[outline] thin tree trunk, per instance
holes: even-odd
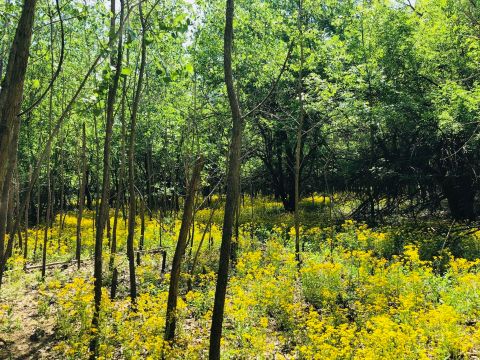
[[[30,197],[29,195],[27,200],[26,198],[26,205],[24,217],[25,217],[25,236],[24,251],[25,269],[28,258],[28,249],[29,233],[28,235],[29,227],[29,217],[30,201]],[[32,169],[30,165],[29,170],[28,181],[30,183],[32,174]]]
[[[196,191],[200,182],[202,168],[203,168],[204,161],[203,157],[199,157],[196,161],[193,171],[186,198],[185,200],[181,226],[174,256],[172,262],[172,267],[171,272],[166,314],[165,337],[165,341],[172,341],[175,335],[176,321],[176,311],[178,294],[178,290],[182,260],[184,256],[187,245],[187,239],[190,227],[192,222]]]
[[[109,89],[107,101],[106,122],[103,163],[102,195],[97,218],[96,227],[94,264],[94,310],[92,322],[92,338],[90,345],[91,359],[96,359],[98,356],[98,350],[99,342],[98,333],[100,310],[102,291],[102,266],[103,238],[105,222],[107,218],[109,210],[110,159],[110,152],[113,129],[115,99],[118,87],[121,71],[123,48],[122,33],[124,17],[124,9],[123,0],[120,0],[120,20],[118,46],[116,59],[111,60],[112,65],[116,68],[114,74],[113,81]],[[110,34],[110,40],[114,38],[115,30],[115,0],[111,0],[111,7],[112,16]]]
[[[47,158],[47,207],[45,216],[44,235],[43,245],[42,252],[42,267],[41,271],[42,281],[45,277],[46,271],[46,258],[47,254],[48,236],[50,224],[51,218],[50,220],[51,210],[51,195],[50,172],[50,160],[51,159]]]
[[[232,116],[233,125],[228,168],[225,210],[224,214],[222,240],[220,251],[219,269],[217,279],[211,329],[210,337],[209,360],[220,360],[220,348],[226,291],[227,287],[232,234],[236,204],[239,197],[239,189],[241,158],[241,143],[243,123],[240,107],[234,85],[232,66],[233,19],[234,17],[234,0],[226,0],[226,19],[224,37],[224,71],[225,79]]]
[[[145,156],[146,181],[147,199],[147,204],[149,216],[149,219],[152,220],[152,211],[154,207],[153,203],[152,190],[153,175],[152,172],[152,146],[149,142]]]
[[[64,174],[64,150],[63,146],[65,138],[64,136],[63,139],[60,139],[60,196],[59,204],[60,209],[59,214],[59,241],[61,240],[63,231],[63,226],[64,206],[64,199],[65,195],[64,192],[65,188],[64,179],[65,175]],[[60,251],[60,246],[59,249]]]
[[[112,238],[109,265],[109,269],[112,273],[111,298],[115,298],[117,285],[118,273],[115,264],[115,258],[117,250],[117,235],[118,219],[121,202],[123,205],[124,198],[125,158],[126,126],[125,122],[127,81],[124,78],[123,83],[121,105],[121,144],[120,165],[120,169],[118,183],[115,206],[113,229],[112,230]],[[129,49],[127,48],[126,57],[127,65],[128,67],[129,55]]]
[[[129,144],[128,155],[129,191],[129,216],[127,242],[127,254],[129,263],[130,285],[130,295],[132,303],[135,304],[136,300],[136,287],[135,264],[133,243],[135,227],[135,197],[134,174],[134,160],[135,138],[135,132],[138,108],[139,106],[143,83],[143,76],[145,71],[146,59],[146,36],[145,38],[146,25],[142,9],[142,4],[140,1],[139,6],[139,11],[142,28],[141,53],[140,68],[139,67],[138,81],[135,92],[131,115]]]
[[[18,161],[15,161],[16,164],[15,168],[14,179],[15,179],[14,183],[15,205],[14,211],[15,215],[15,219],[21,218],[20,217],[20,180],[18,168]],[[23,245],[20,228],[18,229],[19,237],[18,248],[21,250],[23,247]],[[12,238],[15,235],[12,233],[9,234]],[[13,211],[12,214],[13,216]]]
[[[14,218],[15,198],[16,187],[15,184],[15,178],[16,160],[13,160],[14,167],[13,168],[11,176],[10,185],[7,190],[8,192],[8,200],[7,215],[7,219],[6,234],[12,235],[12,231]],[[8,258],[11,254],[7,254]],[[17,152],[12,152],[12,154]]]
[[[141,251],[143,251],[144,246],[145,226],[145,200],[143,196],[142,196],[140,200],[141,212],[140,210],[141,224],[140,238],[139,245],[139,252],[137,252],[137,266],[141,266]]]
[[[43,243],[42,256],[42,266],[41,270],[42,280],[46,279],[45,278],[46,272],[46,262],[48,239],[50,224],[51,220],[52,222],[55,220],[50,218],[51,214],[52,204],[52,198],[51,175],[50,159],[51,153],[51,149],[49,146],[47,153],[47,206],[45,218],[44,239]],[[49,106],[48,129],[48,134],[50,137],[52,129],[51,130],[53,115],[53,89],[52,87],[49,97]],[[50,44],[51,66],[52,75],[54,70],[53,45],[53,27],[52,16],[50,12],[49,16],[50,22]]]
[[[211,212],[210,210],[210,215],[205,228],[204,230],[196,252],[195,253],[193,261],[191,267],[190,272],[190,276],[188,284],[189,291],[190,290],[192,289],[191,280],[192,276],[193,276],[201,249],[202,246],[207,233],[211,227],[213,219],[213,218],[216,208],[212,208]]]
[[[294,210],[295,244],[295,255],[297,263],[300,264],[300,227],[299,204],[300,190],[299,192],[300,182],[301,152],[304,117],[303,84],[303,68],[304,54],[303,41],[302,0],[299,0],[298,19],[298,27],[300,34],[300,67],[298,77],[298,89],[297,93],[299,104],[299,109],[298,124],[296,140],[295,158],[294,199]]]
[[[193,250],[194,243],[195,229],[195,211],[194,211],[192,216],[191,229],[190,239],[189,254],[189,258],[191,258]]]
[[[95,194],[94,198],[95,206],[95,215],[96,215],[93,219],[93,228],[95,234],[96,232],[96,222],[98,221],[99,207],[99,186],[100,179],[99,181],[100,163],[100,144],[98,132],[98,123],[97,116],[94,115],[94,124],[95,146],[95,184]]]
[[[241,209],[240,194],[240,189],[239,192],[239,198],[237,201],[235,212],[235,220],[234,231],[235,237],[233,242],[232,240],[231,256],[230,256],[232,264],[236,264],[237,255],[239,243],[239,225]]]
[[[34,263],[36,261],[36,257],[38,242],[39,237],[40,219],[40,197],[41,187],[40,180],[37,185],[37,195],[36,222],[36,230],[34,248],[33,255],[33,259]]]
[[[82,221],[84,204],[85,200],[85,189],[87,180],[86,161],[86,129],[85,122],[83,122],[82,127],[82,139],[81,162],[81,176],[79,193],[78,204],[78,210],[76,230],[76,255],[77,267],[79,270],[81,263],[81,249],[82,245],[81,230],[81,225]]]

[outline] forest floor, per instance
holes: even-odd
[[[245,218],[239,230],[237,256],[231,270],[226,299],[222,359],[391,359],[478,359],[480,348],[480,233],[459,229],[455,233],[446,221],[372,228],[351,220],[329,227],[325,208],[304,208],[301,233],[301,270],[295,260],[292,216],[279,211],[276,203],[263,202],[255,206],[255,212],[242,207]],[[170,263],[181,223],[178,219],[145,219],[145,249],[165,248],[167,252],[167,274],[161,273],[162,256],[157,253],[145,253],[136,269],[137,307],[133,310],[129,296],[128,268],[125,253],[126,226],[122,221],[117,232],[120,250],[114,262],[120,273],[116,299],[109,297],[111,277],[108,267],[109,255],[106,238],[104,257],[104,284],[99,331],[102,359],[143,359],[160,360],[166,352],[168,359],[207,359],[220,236],[221,211],[210,228],[205,226],[211,209],[197,211],[195,226],[185,257],[185,270],[189,269],[197,248],[200,254],[194,275],[183,272],[178,307],[179,318],[176,342],[173,346],[163,340]],[[84,261],[79,271],[73,263],[48,268],[44,282],[38,268],[24,272],[22,254],[13,257],[0,294],[0,359],[89,359],[88,346],[92,332],[93,297],[92,260]],[[75,216],[67,215],[62,236],[56,227],[52,228],[47,246],[48,263],[70,260],[75,252]],[[82,227],[84,237],[82,259],[92,259],[94,239],[91,219],[87,218]],[[28,249],[35,249],[35,230],[30,232]],[[29,257],[29,263],[38,267],[38,255]]]
[[[52,359],[52,350],[59,340],[56,333],[56,320],[55,316],[44,316],[44,312],[40,308],[42,305],[42,296],[40,288],[41,283],[40,278],[40,269],[34,269],[25,274],[25,278],[17,283],[11,283],[6,294],[0,298],[0,300],[11,305],[7,312],[11,314],[7,328],[0,336],[0,359],[12,360],[43,359]],[[70,279],[79,274],[73,262],[68,266],[63,265],[57,269],[48,269],[47,272],[61,272],[63,277],[70,278]],[[91,267],[91,261],[83,263],[81,271],[85,271]],[[51,306],[51,310],[55,311],[55,307]]]
[[[25,288],[22,293],[18,293],[18,301],[16,301],[10,310],[12,313],[12,332],[5,332],[0,339],[0,359],[51,359],[49,354],[55,339],[55,319],[42,317],[39,311],[39,293],[38,289],[32,288]]]

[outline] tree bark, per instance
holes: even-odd
[[[0,213],[0,287],[3,280],[3,275],[9,255],[12,251],[14,238],[10,236],[7,242],[6,250],[5,247],[5,236],[7,232],[7,223],[9,210],[13,202],[12,193],[13,185],[12,185],[14,169],[16,167],[17,153],[17,147],[9,149],[8,168],[7,174],[6,174],[4,186],[0,195],[1,208]],[[18,131],[15,131],[13,142],[17,143]],[[14,126],[19,127],[18,123]]]
[[[233,225],[235,214],[236,204],[239,197],[239,189],[241,158],[241,145],[243,122],[240,106],[235,89],[232,68],[233,25],[234,11],[234,0],[226,0],[226,18],[224,36],[224,73],[230,107],[232,115],[232,121],[233,125],[228,168],[226,194],[226,199],[223,223],[221,248],[214,303],[210,336],[209,360],[220,360],[220,348],[226,291],[227,287]]]
[[[172,341],[175,335],[176,321],[176,312],[181,266],[187,245],[187,239],[190,227],[192,224],[193,213],[195,200],[195,195],[199,185],[204,161],[203,157],[199,157],[196,161],[189,186],[184,206],[181,226],[174,256],[172,262],[172,267],[171,272],[166,314],[165,337],[165,341]]]
[[[112,83],[109,89],[107,101],[106,122],[103,161],[103,172],[101,201],[96,223],[95,251],[94,258],[94,312],[92,322],[92,329],[95,329],[90,344],[91,359],[96,359],[98,356],[98,331],[101,299],[102,293],[102,266],[103,238],[105,223],[108,217],[109,209],[110,162],[110,152],[113,129],[115,99],[118,87],[121,71],[123,48],[123,36],[122,32],[124,17],[124,11],[123,0],[120,0],[120,21],[118,45],[116,59],[112,59],[112,64],[116,67]],[[115,37],[115,0],[111,0],[112,19],[110,33],[110,41]]]
[[[46,272],[46,263],[47,249],[49,233],[50,223],[54,221],[54,219],[50,217],[52,212],[52,197],[51,174],[50,160],[51,152],[51,148],[49,144],[47,151],[47,207],[45,217],[44,239],[43,243],[42,254],[42,266],[41,270],[42,280],[46,279],[45,278]],[[53,88],[49,95],[49,103],[48,132],[49,137],[52,131],[53,105]],[[54,62],[53,55],[53,27],[52,16],[49,12],[50,26],[50,44],[51,66],[52,75],[53,73]]]
[[[145,20],[143,17],[142,4],[140,1],[139,6],[139,10],[142,27],[141,56],[138,80],[134,96],[130,120],[130,132],[128,154],[129,197],[129,211],[127,243],[127,254],[129,265],[130,287],[130,295],[132,303],[135,304],[137,295],[136,290],[135,261],[133,241],[134,239],[135,226],[136,204],[134,177],[134,161],[135,139],[135,133],[137,116],[143,84],[143,76],[145,71],[146,59],[146,40],[145,35],[146,27]]]
[[[39,181],[37,185],[36,212],[36,230],[33,255],[33,259],[34,263],[36,261],[36,257],[38,242],[39,237],[40,217],[40,205],[41,207],[40,200],[41,185]]]
[[[13,169],[11,162],[12,157],[11,152],[15,151],[15,159],[18,142],[18,135],[20,124],[17,116],[20,112],[23,95],[25,76],[27,69],[34,19],[36,0],[25,0],[10,51],[5,73],[1,86],[0,95],[0,205],[0,286],[1,286],[4,268],[6,263],[7,253],[4,253],[4,240],[6,228],[6,218],[8,210],[8,200],[5,200],[4,194],[10,191],[4,187],[10,188],[9,174]]]
[[[141,226],[139,244],[139,250],[137,253],[137,266],[141,266],[141,251],[142,253],[144,247],[145,231],[145,200],[144,196],[141,196],[140,202],[141,210],[140,208]]]
[[[22,11],[10,51],[5,76],[1,85],[0,98],[0,193],[4,186],[8,167],[9,150],[18,146],[12,142],[14,136],[15,128],[19,121],[17,116],[20,112],[23,95],[25,76],[27,68],[35,13],[36,0],[25,0],[23,6]],[[0,215],[5,211],[0,202]]]
[[[120,168],[115,205],[114,220],[112,232],[112,239],[110,252],[109,267],[110,271],[112,271],[111,298],[113,299],[116,294],[118,272],[115,266],[115,258],[117,250],[117,233],[118,219],[121,202],[123,205],[125,193],[124,189],[125,167],[125,160],[126,126],[125,122],[126,104],[126,92],[127,88],[126,83],[126,79],[124,79],[123,84],[121,103],[121,143]],[[126,56],[127,66],[129,59],[129,51],[127,48]]]
[[[0,288],[3,280],[3,276],[8,258],[10,257],[13,251],[13,245],[15,237],[15,232],[14,234],[11,225],[12,221],[9,222],[8,219],[12,220],[13,215],[14,195],[14,173],[17,166],[17,147],[16,147],[9,150],[9,164],[3,191],[0,195],[2,197],[1,201],[5,203],[5,217],[3,214],[0,219]],[[13,142],[18,144],[18,128],[15,132]],[[5,250],[4,251],[5,236],[7,232],[9,236]],[[14,126],[18,127],[19,123]]]
[[[303,66],[304,56],[303,39],[302,0],[299,0],[298,19],[298,28],[300,35],[300,67],[298,77],[298,90],[297,94],[299,103],[299,107],[298,124],[296,140],[295,159],[294,196],[294,216],[295,238],[295,255],[297,263],[300,264],[300,226],[299,209],[300,193],[299,189],[300,185],[301,151],[302,145],[302,141],[304,117],[303,86]]]
[[[82,135],[81,170],[81,176],[79,193],[78,204],[78,210],[76,232],[76,255],[77,267],[79,270],[81,263],[81,247],[82,243],[81,234],[81,226],[83,214],[83,210],[85,201],[85,191],[87,179],[86,154],[86,128],[85,121],[82,125]]]
[[[25,236],[24,251],[25,269],[26,267],[28,256],[28,246],[29,236],[28,232],[29,228],[29,219],[30,201],[30,197],[29,195],[27,200],[26,198],[26,205],[24,217],[25,217]],[[30,165],[29,170],[28,181],[32,180],[31,179],[32,173],[32,169]]]
[[[49,230],[51,219],[50,220],[51,208],[51,195],[50,172],[50,160],[51,159],[47,158],[47,205],[45,217],[44,238],[42,252],[42,266],[41,271],[42,281],[45,277],[46,273],[46,261]]]
[[[153,175],[152,164],[152,146],[150,142],[149,141],[147,148],[147,150],[145,156],[146,181],[146,188],[147,204],[149,216],[149,219],[152,220],[152,212],[154,208],[152,192]]]

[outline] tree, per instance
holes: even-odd
[[[0,287],[2,282],[2,277],[7,255],[4,251],[4,245],[6,220],[8,208],[9,192],[6,187],[10,187],[11,177],[14,171],[14,165],[11,159],[16,159],[16,154],[18,142],[18,134],[20,130],[20,120],[17,116],[20,112],[23,95],[25,76],[27,68],[35,13],[36,0],[25,0],[10,51],[5,75],[1,84],[0,101],[0,219]],[[10,153],[14,153],[13,157]]]
[[[240,172],[241,158],[240,160],[243,121],[240,106],[235,89],[232,68],[233,24],[234,12],[234,0],[227,0],[226,3],[224,39],[224,75],[232,117],[232,133],[226,185],[226,198],[222,230],[222,239],[220,251],[220,256],[211,326],[209,356],[211,360],[220,360],[220,344],[222,333],[222,325],[223,321],[225,300],[228,278],[231,244],[236,205],[239,198],[240,178]]]
[[[192,225],[195,197],[201,178],[201,173],[204,163],[203,157],[198,157],[195,162],[185,201],[182,218],[182,222],[176,247],[172,263],[166,313],[165,338],[166,341],[172,341],[175,336],[176,321],[177,317],[176,312],[181,266],[187,245],[187,241],[189,230]]]
[[[304,63],[303,35],[302,0],[299,0],[298,17],[298,26],[300,41],[299,39],[300,53],[300,65],[298,77],[298,90],[297,94],[299,103],[298,124],[297,129],[295,156],[295,170],[294,201],[294,208],[295,238],[295,250],[297,263],[300,263],[300,216],[299,212],[300,190],[300,181],[301,159],[302,143],[304,119],[305,114],[304,113],[303,86],[303,61]]]
[[[102,267],[103,237],[105,224],[109,217],[109,197],[110,175],[110,153],[113,123],[114,117],[114,107],[121,71],[121,66],[123,54],[122,30],[124,19],[124,4],[122,0],[120,2],[120,20],[118,44],[116,59],[112,59],[111,62],[115,69],[112,83],[109,87],[107,101],[105,138],[104,142],[103,161],[103,171],[102,190],[99,209],[96,221],[95,249],[94,262],[94,312],[92,322],[92,329],[97,330],[99,325],[100,308],[102,293]],[[94,331],[90,345],[91,359],[98,358],[98,333]],[[115,0],[111,0],[112,17],[110,33],[110,42],[115,36]]]
[[[77,221],[76,234],[76,253],[77,267],[79,270],[81,263],[81,225],[82,221],[83,211],[85,200],[85,191],[87,179],[87,175],[86,152],[87,152],[86,145],[86,127],[85,122],[82,125],[82,143],[80,163],[80,182],[79,186],[78,209]]]
[[[135,130],[138,110],[143,83],[143,78],[145,70],[146,60],[146,20],[143,16],[142,8],[142,4],[139,2],[139,12],[142,25],[142,32],[141,55],[139,74],[132,107],[130,122],[130,131],[128,155],[129,199],[129,213],[128,226],[127,249],[127,254],[129,262],[130,282],[130,295],[132,303],[135,303],[136,299],[135,261],[133,242],[135,229],[136,203],[134,176],[134,157],[135,135]]]

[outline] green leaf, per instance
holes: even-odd
[[[193,74],[194,72],[194,68],[192,64],[191,63],[187,63],[185,67],[186,72],[190,74]]]
[[[137,37],[137,34],[130,28],[128,28],[127,31],[127,39],[126,43],[129,44],[133,42]]]
[[[37,89],[40,88],[40,81],[38,79],[34,79],[32,82],[32,87],[33,89]]]
[[[125,77],[128,76],[130,76],[132,72],[132,69],[126,67],[121,70],[121,75]]]

